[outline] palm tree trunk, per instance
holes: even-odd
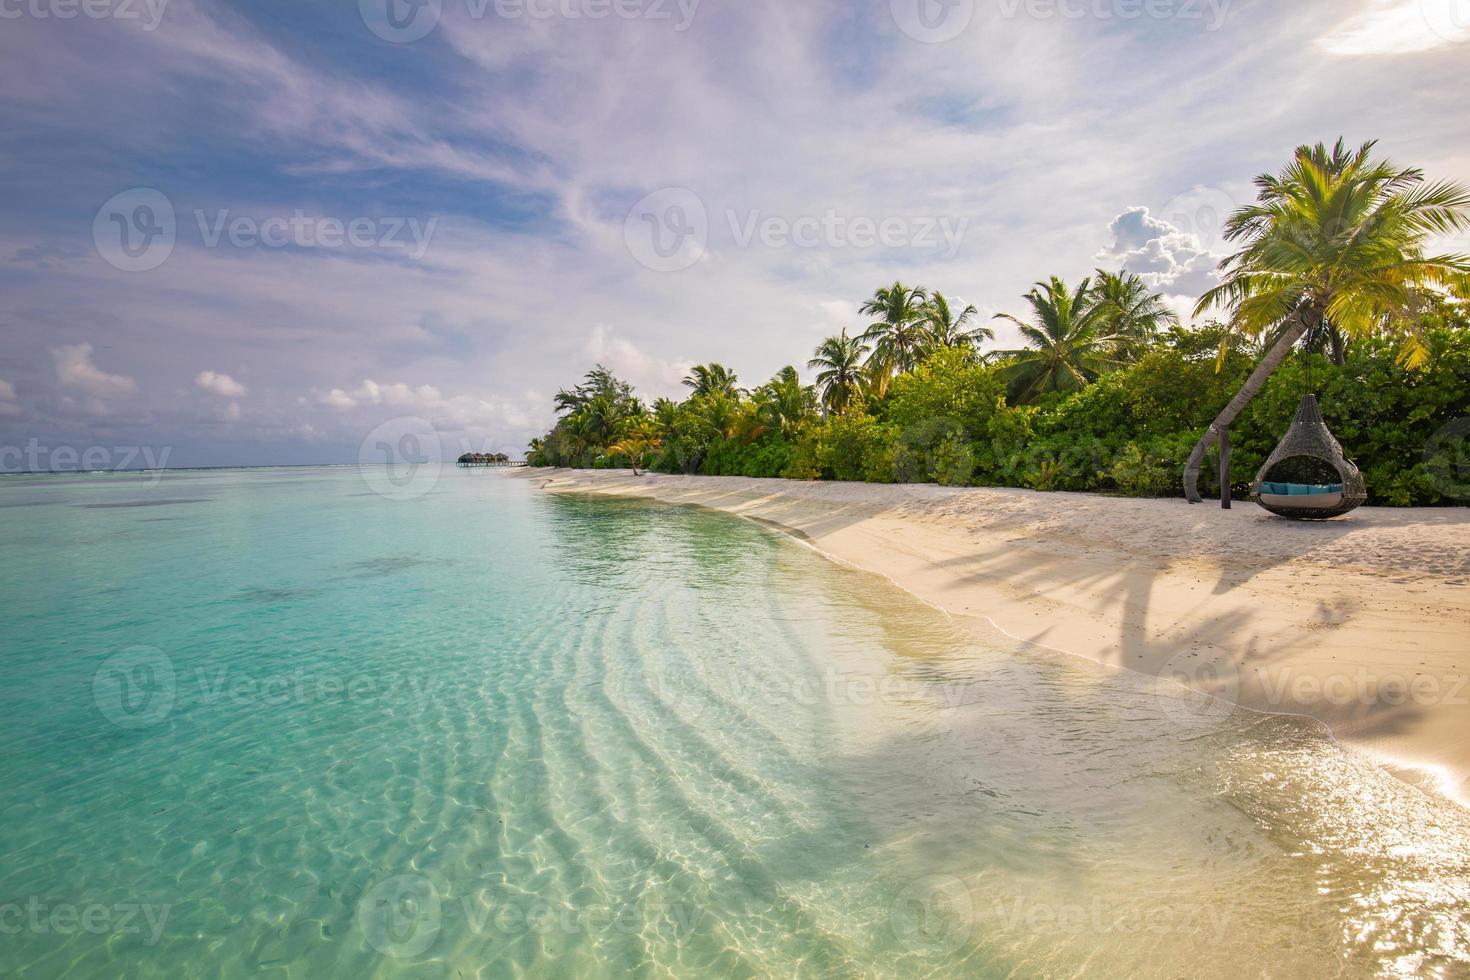
[[[1184,471],[1184,487],[1186,499],[1191,503],[1201,503],[1197,485],[1201,466],[1209,449],[1218,443],[1221,433],[1225,431],[1263,387],[1266,381],[1283,362],[1294,346],[1309,329],[1311,318],[1305,309],[1298,312],[1294,323],[1278,339],[1239,391],[1209,427],[1190,455]]]
[[[1332,352],[1332,362],[1339,367],[1345,365],[1346,341],[1340,330],[1333,326],[1328,329]]]

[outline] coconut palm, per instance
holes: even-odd
[[[646,457],[662,448],[663,442],[656,423],[649,418],[641,418],[627,425],[618,441],[606,448],[607,456],[622,456],[629,459],[635,476],[639,475],[639,465]]]
[[[721,391],[717,391],[710,395],[690,402],[695,425],[702,430],[707,438],[734,438],[739,431],[743,420],[742,406],[737,396]]]
[[[690,375],[683,379],[683,384],[693,390],[693,395],[706,397],[721,393],[733,397],[737,395],[737,377],[734,372],[716,362],[705,365],[696,365],[691,368]]]
[[[808,368],[817,370],[816,383],[821,395],[821,402],[824,413],[829,411],[840,414],[846,410],[859,392],[864,373],[862,363],[870,348],[863,336],[849,337],[845,327],[840,335],[826,338],[817,348],[814,356],[808,363]]]
[[[948,298],[942,292],[933,292],[923,310],[923,323],[925,330],[923,348],[925,355],[939,349],[960,348],[978,352],[981,343],[995,339],[994,330],[988,326],[973,323],[979,314],[976,305],[968,305],[957,314],[953,312]]]
[[[1460,296],[1470,295],[1470,256],[1458,254],[1425,255],[1426,239],[1470,229],[1470,189],[1453,182],[1427,183],[1422,170],[1401,168],[1372,156],[1374,141],[1351,151],[1341,139],[1334,148],[1301,146],[1281,174],[1257,177],[1257,202],[1237,210],[1225,224],[1225,240],[1242,243],[1241,249],[1221,262],[1222,283],[1202,296],[1195,310],[1197,316],[1214,306],[1231,308],[1231,329],[1248,336],[1270,338],[1271,346],[1254,372],[1196,445],[1185,468],[1185,497],[1198,503],[1197,476],[1205,455],[1302,337],[1332,329],[1345,339],[1385,331],[1403,338],[1402,360],[1407,367],[1420,367],[1427,353],[1411,315],[1426,294],[1443,289]]]
[[[1009,320],[1019,328],[1025,343],[1023,348],[998,352],[1008,363],[1008,372],[1019,401],[1027,401],[1047,392],[1076,390],[1088,384],[1104,371],[1117,365],[1118,338],[1111,333],[1091,290],[1091,280],[1084,280],[1074,291],[1059,277],[1052,277],[1049,282],[1040,283],[1023,297],[1033,307],[1029,322],[1008,314],[997,314],[995,319]]]
[[[803,385],[794,366],[786,366],[768,382],[752,393],[755,415],[762,431],[776,431],[785,436],[792,436],[799,424],[813,413],[816,403],[816,395],[813,386]]]
[[[674,437],[679,417],[679,405],[671,399],[661,397],[656,400],[652,407],[652,418],[656,426],[657,431],[661,438],[668,439]]]
[[[880,393],[886,389],[887,381],[895,374],[912,370],[919,358],[925,339],[925,307],[928,299],[926,291],[920,287],[910,288],[897,281],[891,286],[876,290],[874,296],[860,307],[860,313],[880,318],[869,326],[861,338],[873,346],[868,364]]]
[[[1153,293],[1140,276],[1123,271],[1115,273],[1097,269],[1092,291],[1105,331],[1119,338],[1120,354],[1130,360],[1147,348],[1160,332],[1181,322],[1179,316],[1165,304],[1162,294]]]

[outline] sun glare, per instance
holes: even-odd
[[[1320,41],[1320,46],[1330,53],[1343,56],[1408,54],[1433,50],[1457,44],[1470,44],[1470,0],[1376,0],[1366,10],[1342,24],[1340,28]]]

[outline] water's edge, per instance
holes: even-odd
[[[1159,683],[1178,685],[1178,681],[1074,650],[1021,637],[985,613],[957,612],[920,594],[884,571],[827,550],[806,531],[776,519],[747,513],[734,506],[669,498],[660,494],[655,487],[556,485],[556,477],[537,476],[533,471],[509,474],[514,478],[539,480],[539,491],[569,496],[616,497],[647,500],[673,506],[688,507],[745,520],[765,529],[791,538],[831,562],[880,579],[919,602],[945,615],[952,622],[978,621],[1019,644],[1077,659]],[[1461,789],[1469,780],[1427,760],[1388,755],[1353,739],[1340,736],[1330,722],[1308,711],[1286,711],[1261,708],[1227,696],[1217,698],[1236,709],[1262,716],[1304,721],[1315,727],[1320,734],[1345,751],[1358,754],[1394,778],[1426,794],[1470,813],[1470,795]],[[1198,693],[1211,697],[1217,696],[1201,687],[1194,688]]]

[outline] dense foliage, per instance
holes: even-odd
[[[729,371],[712,364],[691,375],[693,395],[678,404],[664,399],[647,408],[600,367],[567,397],[571,406],[553,432],[533,447],[532,464],[596,467],[646,466],[661,472],[756,477],[1023,487],[1038,490],[1099,491],[1141,496],[1178,495],[1179,473],[1200,431],[1241,386],[1259,351],[1212,326],[1191,331],[1174,325],[1138,349],[1133,359],[1076,390],[1050,392],[1026,401],[1012,398],[1014,372],[1004,358],[987,363],[968,345],[927,350],[912,371],[893,376],[883,396],[857,391],[841,411],[822,412],[817,387],[803,384],[790,366],[752,392],[741,391]],[[1297,352],[1270,380],[1232,428],[1234,493],[1239,498],[1288,425],[1303,392],[1317,391],[1327,423],[1366,475],[1372,504],[1398,506],[1462,503],[1468,487],[1464,439],[1434,438],[1455,420],[1470,417],[1470,328],[1460,316],[1440,314],[1421,334],[1428,352],[1425,364],[1413,370],[1403,365],[1397,340],[1386,336],[1349,344],[1340,367],[1328,352]],[[637,461],[617,451],[629,432],[641,453]],[[1205,469],[1206,485],[1219,481],[1211,459]],[[1225,356],[1216,369],[1222,337],[1227,340]],[[699,384],[700,377],[721,379],[714,387]]]
[[[960,309],[943,294],[898,282],[878,289],[858,310],[872,322],[857,336],[844,331],[821,342],[806,366],[817,374],[809,387],[790,366],[753,391],[742,390],[734,373],[719,364],[696,365],[685,382],[692,395],[680,404],[662,398],[649,410],[600,365],[576,388],[557,395],[562,417],[553,432],[532,444],[531,465],[651,467],[665,472],[879,482],[929,482],[1161,496],[1183,491],[1195,500],[1198,477],[1219,485],[1218,463],[1205,454],[1223,431],[1232,434],[1232,493],[1240,497],[1286,430],[1303,394],[1316,392],[1329,427],[1366,476],[1370,503],[1399,506],[1470,500],[1470,346],[1470,255],[1428,255],[1430,238],[1470,229],[1470,189],[1374,158],[1371,141],[1354,150],[1339,144],[1299,147],[1285,171],[1257,178],[1258,201],[1235,212],[1226,223],[1227,239],[1243,247],[1220,263],[1222,282],[1199,301],[1196,317],[1219,305],[1230,319],[1189,330],[1138,275],[1100,270],[1074,287],[1054,276],[1025,293],[1028,315],[997,314],[1014,325],[1024,346],[987,353],[982,346],[996,337],[971,304]],[[1271,478],[1313,484],[1338,478],[1326,463],[1298,458],[1274,466]]]

